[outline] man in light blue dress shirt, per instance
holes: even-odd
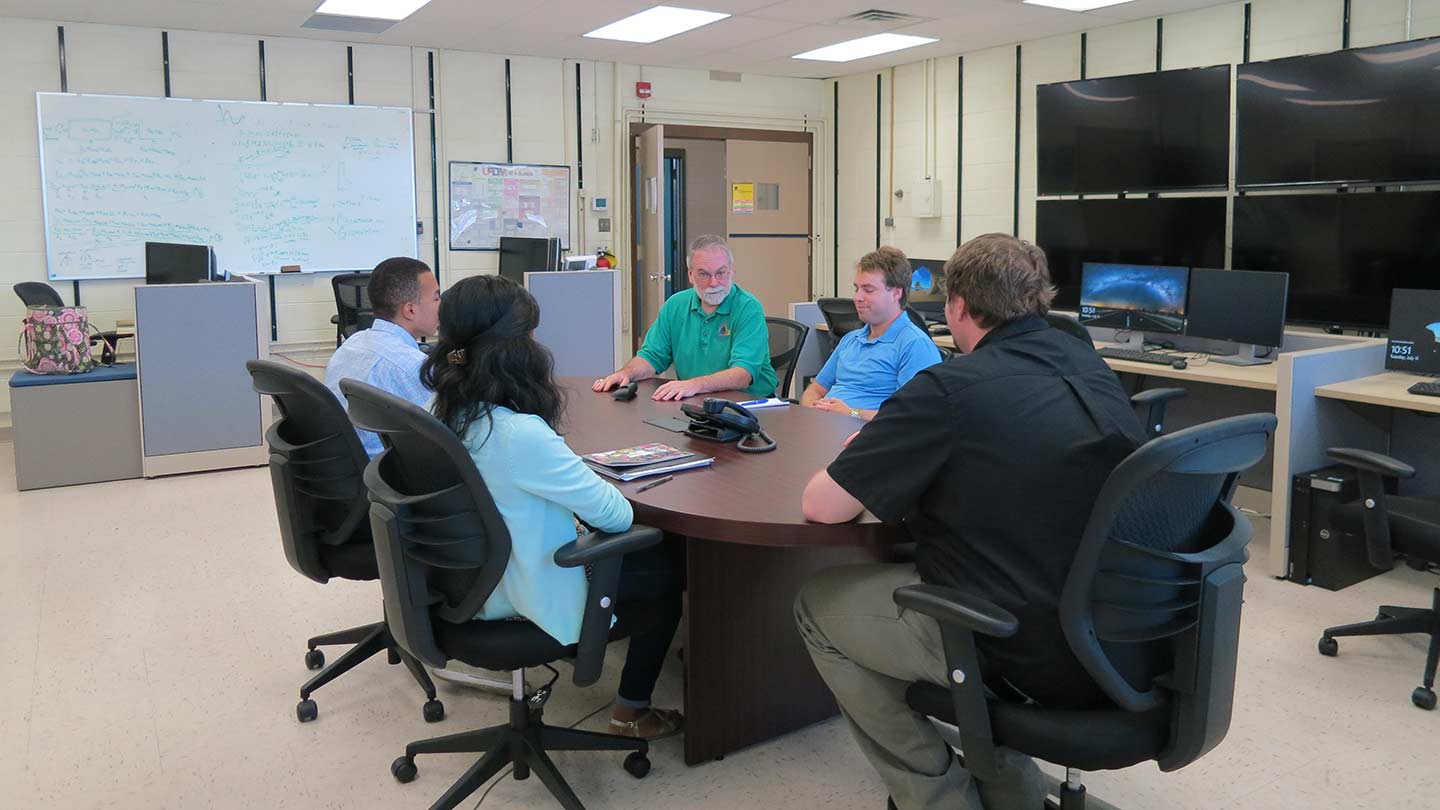
[[[886,400],[920,371],[941,361],[940,353],[930,336],[913,322],[905,311],[911,277],[911,267],[905,254],[894,247],[882,247],[861,258],[856,267],[854,300],[859,317],[867,326],[845,334],[820,372],[801,396],[804,405],[870,421]]]
[[[351,335],[334,353],[326,368],[325,383],[345,407],[346,401],[339,388],[340,379],[349,378],[369,384],[428,409],[432,393],[420,380],[420,368],[426,356],[419,347],[418,339],[435,334],[438,327],[440,294],[436,276],[424,262],[406,257],[395,257],[382,262],[373,270],[367,291],[376,318],[371,327]],[[357,431],[367,453],[373,458],[383,449],[379,437],[369,431]]]

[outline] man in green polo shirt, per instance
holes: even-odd
[[[661,384],[652,395],[654,400],[677,400],[713,391],[742,390],[750,396],[769,397],[775,393],[778,380],[770,361],[768,330],[763,309],[757,298],[733,283],[733,255],[722,237],[710,235],[696,237],[687,250],[687,265],[691,289],[672,295],[662,307],[638,354],[618,371],[594,382],[593,390],[602,391],[653,377],[673,365],[677,379]]]

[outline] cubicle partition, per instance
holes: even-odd
[[[271,416],[252,387],[244,362],[269,356],[269,324],[264,285],[245,279],[226,282],[136,286],[135,290],[136,338],[143,476],[147,477],[266,464],[268,457],[262,438]]]
[[[540,305],[540,323],[535,332],[535,339],[551,351],[555,359],[555,375],[560,376],[605,376],[620,366],[617,355],[620,327],[620,279],[616,270],[588,270],[568,272],[530,272],[525,274],[525,285]]]

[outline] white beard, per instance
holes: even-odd
[[[697,290],[697,292],[705,303],[714,306],[720,305],[728,295],[731,287],[727,287],[717,290],[713,289],[709,291],[701,292]]]

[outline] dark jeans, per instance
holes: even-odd
[[[616,613],[619,622],[639,628],[630,637],[627,657],[621,674],[618,695],[622,704],[638,708],[648,705],[682,615],[685,565],[684,539],[668,537],[653,547],[629,554],[623,558],[617,593]]]

